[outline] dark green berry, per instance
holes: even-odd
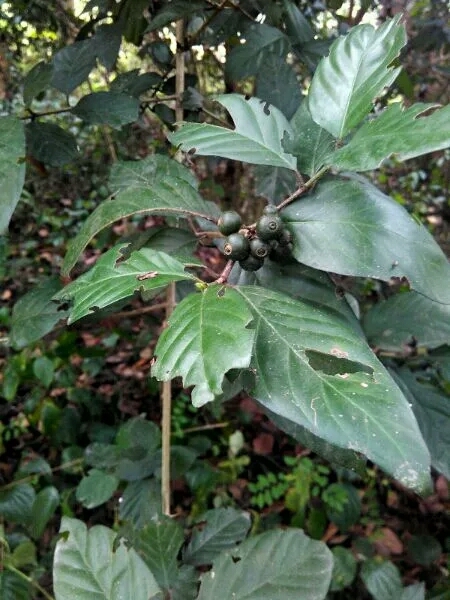
[[[261,240],[265,241],[269,241],[273,239],[277,239],[283,229],[283,223],[281,219],[278,215],[262,215],[256,224],[256,231],[257,235]]]
[[[242,220],[240,215],[234,211],[224,211],[220,216],[217,223],[219,231],[224,235],[229,235],[238,232],[242,224]]]
[[[277,244],[272,249],[269,255],[270,260],[278,263],[285,264],[291,263],[293,259],[292,254],[292,245],[293,244],[289,243],[285,245]]]
[[[259,238],[255,238],[250,241],[250,251],[251,255],[257,258],[265,258],[268,254],[270,250],[270,246]]]
[[[263,214],[266,215],[276,215],[278,212],[276,205],[272,204],[268,204],[264,207],[263,212]]]
[[[262,267],[264,263],[264,259],[256,257],[251,254],[245,259],[239,261],[239,264],[242,269],[248,271],[256,271]]]
[[[232,260],[242,260],[246,259],[249,255],[250,251],[250,245],[248,240],[243,234],[234,233],[229,235],[225,243],[223,250],[223,254],[228,258]]]
[[[291,232],[287,229],[283,228],[278,239],[280,245],[282,246],[286,246],[290,243],[292,242],[292,236]]]

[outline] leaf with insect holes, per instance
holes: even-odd
[[[255,380],[249,391],[252,396],[271,411],[305,427],[332,444],[363,453],[406,486],[423,492],[429,484],[430,457],[411,408],[400,390],[369,347],[363,334],[357,331],[344,316],[265,288],[254,286],[238,286],[235,291],[245,300],[253,315],[256,334],[251,365]]]
[[[170,283],[175,281],[188,280],[197,281],[196,277],[186,272],[182,263],[167,254],[152,249],[146,248],[133,252],[129,258],[121,262],[123,244],[113,248],[100,257],[94,266],[86,273],[60,291],[53,299],[72,302],[68,323],[72,323],[93,312],[111,305],[119,300],[130,297],[136,292],[161,290]]]
[[[404,110],[399,102],[388,107],[385,111],[375,118],[363,124],[351,139],[349,143],[332,154],[328,156],[327,163],[341,170],[366,171],[378,168],[384,160],[394,154],[397,160],[404,161],[425,154],[450,147],[450,105],[434,111],[430,116],[422,116],[431,108],[436,108],[435,104],[416,104]]]
[[[400,23],[401,14],[392,19],[388,20],[377,29],[368,24],[359,25],[351,29],[347,35],[338,38],[331,46],[329,56],[321,60],[312,80],[308,95],[308,107],[314,121],[337,138],[343,138],[355,127],[359,124],[370,111],[374,100],[385,88],[393,83],[400,70],[391,66],[406,43],[405,27]]]
[[[292,136],[292,129],[289,122],[279,109],[255,97],[249,99],[239,94],[216,95],[215,100],[225,107],[229,112],[235,124],[235,130],[205,123],[182,123],[179,130],[168,135],[170,142],[187,152],[191,151],[199,155],[212,155],[255,164],[276,166],[296,170],[296,159],[285,151],[281,142],[286,135]]]
[[[225,374],[232,369],[247,368],[250,362],[253,342],[255,334],[254,330],[247,328],[253,318],[245,302],[234,289],[211,284],[203,292],[190,294],[175,309],[169,320],[169,325],[160,336],[155,351],[156,361],[152,368],[152,375],[161,381],[165,381],[181,375],[185,387],[193,385],[192,401],[195,406],[200,406],[213,400],[215,396],[221,394]]]

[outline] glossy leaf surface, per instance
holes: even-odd
[[[124,257],[121,252],[122,246],[116,246],[101,256],[95,265],[85,274],[64,288],[55,298],[64,301],[69,300],[73,303],[70,309],[69,324],[95,311],[108,306],[124,298],[132,297],[135,292],[147,292],[162,289],[171,282],[186,279],[196,280],[196,278],[185,271],[182,263],[165,253],[146,248],[133,252],[127,260],[119,260]]]
[[[221,394],[224,375],[232,368],[245,368],[249,366],[254,335],[254,331],[247,328],[252,318],[251,314],[244,300],[231,288],[224,288],[218,285],[209,285],[204,292],[189,294],[176,308],[169,320],[169,326],[160,336],[155,351],[157,359],[152,368],[152,375],[163,381],[179,376],[183,377],[184,387],[194,385],[192,400],[194,405],[199,406],[213,400],[215,396]]]
[[[436,110],[428,117],[422,114],[437,105],[416,104],[406,109],[402,109],[401,104],[397,103],[390,106],[380,115],[362,125],[351,139],[348,144],[328,157],[328,163],[341,170],[366,171],[378,168],[384,160],[395,154],[397,160],[404,161],[425,154],[450,147],[450,105]]]
[[[56,545],[53,569],[54,592],[56,600],[106,600],[121,600],[125,598],[133,598],[133,600],[162,600],[162,594],[151,572],[135,551],[121,543],[114,551],[114,545],[117,533],[103,526],[97,525],[88,530],[84,523],[75,519],[63,517],[60,530],[62,535]]]
[[[183,555],[183,562],[197,566],[211,564],[222,551],[232,548],[246,537],[251,525],[250,514],[230,507],[228,508],[217,508],[206,512],[202,517],[201,522],[206,521],[206,525],[203,525],[201,529],[195,529],[190,542]]]
[[[116,490],[119,484],[119,480],[113,475],[109,474],[97,469],[91,469],[81,480],[77,487],[76,494],[76,498],[86,509],[92,509],[108,501],[112,496]]]
[[[390,65],[399,54],[406,42],[405,27],[399,24],[400,16],[387,21],[376,30],[372,25],[364,24],[353,27],[346,36],[338,38],[331,46],[329,55],[320,62],[312,80],[308,96],[308,104],[313,120],[336,138],[344,138],[370,112],[374,99],[379,96],[385,87],[391,85],[399,73],[399,69],[394,68]]]
[[[363,335],[358,333],[342,317],[306,303],[265,288],[243,286],[235,289],[245,299],[253,314],[256,333],[251,367],[255,373],[255,384],[249,391],[261,404],[273,412],[303,426],[332,444],[363,453],[408,487],[423,491],[429,484],[429,455],[410,406],[397,386],[367,344]]]
[[[391,561],[385,561],[380,563],[372,559],[363,563],[361,571],[361,577],[372,597],[376,600],[382,600],[400,598],[402,591],[402,583],[400,573],[397,567]]]
[[[298,170],[302,173],[311,176],[315,175],[326,162],[328,155],[334,151],[335,140],[329,132],[321,127],[313,120],[309,111],[307,102],[304,101],[291,119],[291,124],[293,132],[293,137],[285,141],[284,146],[287,151],[296,156],[297,160]]]
[[[54,56],[52,61],[53,73],[51,82],[53,86],[67,95],[69,94],[83,82],[87,79],[90,73],[96,65],[96,59],[95,38],[89,38],[89,39],[78,41],[59,50]]]
[[[6,233],[11,217],[20,198],[24,182],[25,174],[25,141],[24,126],[22,121],[14,117],[8,116],[4,117],[0,117],[0,179],[2,182],[2,192],[0,196],[0,235]]]
[[[415,292],[408,292],[393,295],[385,301],[380,302],[371,308],[363,317],[363,326],[370,344],[385,350],[404,351],[407,345],[413,342],[419,347],[435,348],[444,344],[450,344],[450,305],[437,303]]]
[[[187,152],[192,151],[199,155],[210,155],[239,160],[253,164],[271,165],[296,170],[296,159],[291,155],[286,153],[282,145],[282,140],[285,134],[292,135],[291,127],[285,116],[275,107],[268,105],[257,98],[246,98],[238,94],[219,95],[215,99],[228,110],[235,125],[235,130],[228,129],[214,125],[193,123],[183,123],[178,131],[168,135],[169,141]]]
[[[450,304],[450,286],[441,285],[450,278],[450,266],[446,257],[426,228],[411,217],[400,205],[363,179],[345,179],[333,178],[319,183],[311,194],[288,206],[282,212],[282,216],[294,236],[293,254],[298,261],[318,269],[346,275],[370,277],[387,281],[394,277],[399,278],[406,277],[411,288],[437,302]]]
[[[212,569],[203,576],[198,600],[216,600],[220,598],[244,598],[250,600],[324,600],[330,583],[333,561],[331,553],[324,543],[312,540],[305,535],[302,530],[290,529],[285,531],[275,530],[258,535],[246,540],[236,549],[223,552],[213,564]]]

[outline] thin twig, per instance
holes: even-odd
[[[0,487],[0,492],[2,492],[15,487],[18,485],[32,481],[36,477],[40,475],[40,473],[34,473],[23,478],[12,481],[11,482]],[[84,463],[84,458],[79,458],[60,465],[51,469],[52,473],[80,464]]]
[[[215,423],[192,427],[181,430],[183,434],[196,432],[210,430],[218,428],[222,428],[226,427],[231,423],[227,422],[224,422],[220,423]]]
[[[21,571],[10,564],[6,564],[5,567],[6,568],[17,575],[19,577],[24,580],[29,584],[36,588],[47,600],[55,600],[53,596],[52,596],[36,581],[31,578]]]
[[[330,168],[329,166],[323,167],[312,177],[302,186],[297,189],[277,206],[278,210],[280,210],[289,204],[300,196],[304,194],[312,188],[317,182]]]
[[[149,306],[145,306],[137,309],[115,313],[106,318],[110,319],[117,320],[136,317],[163,309],[167,307],[167,302],[162,302]]]
[[[231,260],[229,260],[226,265],[219,277],[216,279],[215,283],[221,284],[226,283],[233,267],[235,261]]]

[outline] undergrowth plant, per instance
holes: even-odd
[[[450,146],[450,108],[421,103],[405,107],[400,102],[374,103],[399,76],[398,59],[407,41],[400,15],[376,27],[361,23],[323,49],[305,97],[286,56],[290,52],[310,59],[315,35],[295,3],[284,1],[282,29],[251,19],[233,6],[211,13],[211,2],[173,2],[143,22],[149,32],[195,13],[201,19],[197,42],[205,35],[223,35],[212,19],[221,12],[226,18],[245,15],[243,43],[233,46],[227,60],[227,76],[238,80],[257,75],[257,95],[226,93],[213,96],[218,124],[188,120],[170,128],[167,138],[174,149],[138,160],[119,160],[112,165],[109,180],[110,197],[100,202],[69,243],[61,272],[66,281],[87,246],[102,230],[120,220],[140,214],[166,218],[161,228],[119,243],[102,254],[90,269],[63,287],[55,278],[18,301],[12,317],[11,344],[18,350],[46,334],[64,316],[68,325],[98,315],[139,295],[146,303],[176,284],[179,298],[155,347],[151,375],[162,383],[180,377],[196,408],[230,399],[243,391],[254,398],[278,427],[332,462],[360,471],[367,458],[415,493],[426,494],[431,490],[431,466],[449,476],[448,443],[440,433],[449,429],[448,401],[450,269],[447,259],[425,227],[364,176],[392,156],[403,161]],[[122,498],[117,531],[98,525],[89,529],[72,515],[63,517],[54,558],[54,589],[56,600],[98,598],[170,599],[325,599],[333,572],[333,556],[324,543],[311,539],[298,528],[247,536],[251,526],[249,514],[229,507],[207,511],[193,528],[187,545],[181,523],[155,514],[148,498],[155,498],[167,457],[161,456],[159,428],[141,418],[124,425],[110,443],[91,444],[84,456],[90,468],[77,488],[77,500],[87,508],[100,505],[120,489]],[[130,3],[88,2],[87,10],[99,9],[90,34],[57,52],[52,61],[39,62],[25,78],[23,113],[0,118],[0,168],[5,182],[0,223],[4,233],[22,192],[27,152],[36,159],[60,167],[78,151],[73,135],[33,108],[33,102],[51,86],[68,95],[86,79],[98,60],[109,70],[116,60],[122,35],[130,41],[139,34]],[[119,128],[138,119],[139,111],[149,107],[166,122],[168,106],[156,101],[175,63],[169,45],[155,38],[148,48],[161,72],[122,72],[105,89],[92,91],[62,111],[89,123]],[[251,223],[236,209],[223,211],[199,193],[199,183],[190,166],[195,156],[212,156],[255,165],[260,188],[264,180],[266,205]],[[346,508],[342,489],[327,486],[326,475],[313,467],[308,486],[290,481],[286,499],[304,527],[306,502],[314,495],[336,516]],[[341,282],[348,278],[374,279],[391,291],[386,299],[365,312]],[[217,246],[223,256],[223,269],[216,273],[198,257],[199,245]],[[266,60],[284,75],[277,83],[278,95],[260,81]],[[196,450],[183,448],[179,453],[183,473],[196,462]],[[405,598],[400,579],[394,574],[388,598]],[[195,89],[183,96],[186,106],[198,111]],[[40,381],[51,377],[49,364],[36,365]],[[6,573],[15,573],[14,562],[6,562]],[[10,497],[9,514],[18,515]],[[176,425],[186,418],[176,410]],[[374,571],[367,568],[368,589]],[[153,97],[140,99],[149,90]]]

